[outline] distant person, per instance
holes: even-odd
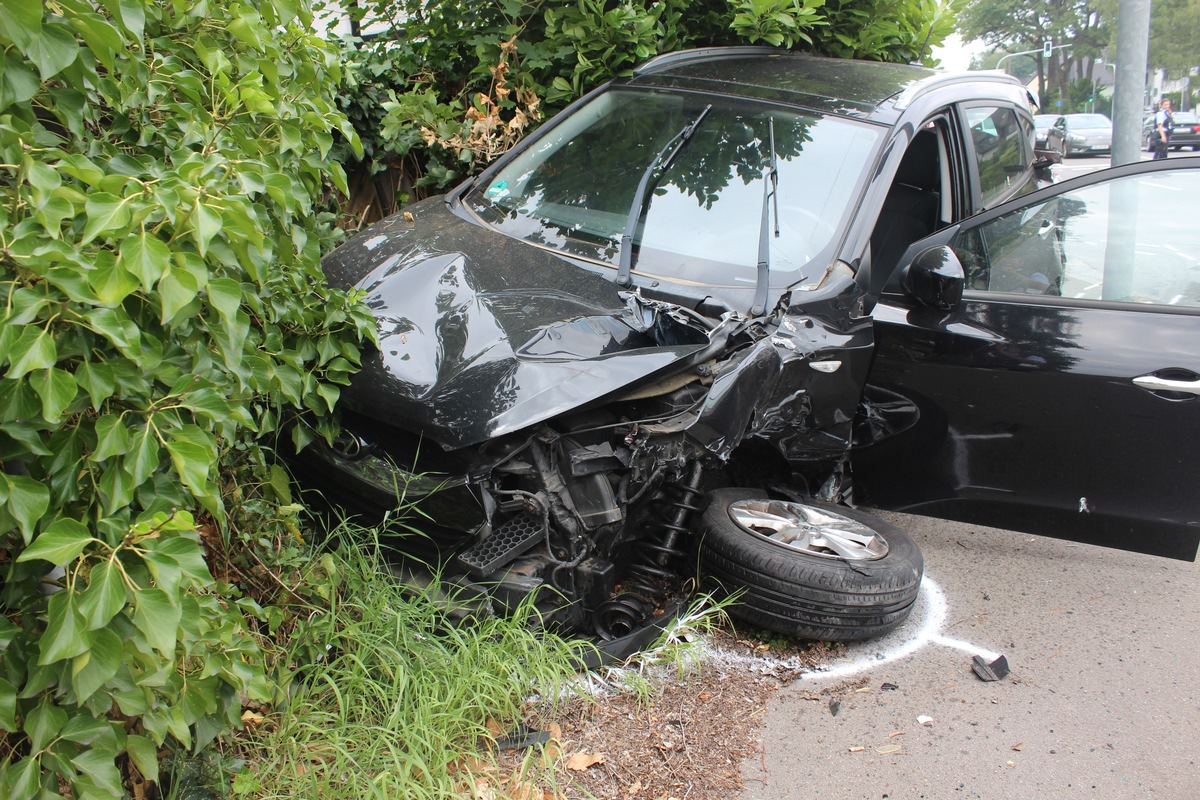
[[[1168,151],[1171,129],[1173,122],[1173,117],[1171,109],[1171,102],[1170,98],[1164,98],[1160,104],[1160,108],[1155,115],[1155,134],[1153,160],[1166,159]]]

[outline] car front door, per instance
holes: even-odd
[[[1200,336],[1200,180],[1200,158],[1123,166],[1037,191],[937,233],[910,248],[874,309],[876,348],[859,422],[853,470],[864,500],[876,506],[1008,528],[1185,559],[1195,559],[1200,530]]]

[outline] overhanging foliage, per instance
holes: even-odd
[[[68,787],[75,798],[121,796],[123,767],[154,780],[159,746],[168,739],[196,749],[239,720],[242,697],[266,699],[270,692],[257,642],[246,628],[243,613],[259,614],[256,604],[214,578],[202,555],[201,534],[220,541],[230,495],[286,496],[286,479],[269,471],[255,443],[302,410],[327,423],[339,389],[358,364],[358,344],[375,330],[372,317],[351,297],[325,287],[317,260],[333,229],[318,208],[329,184],[344,188],[344,174],[328,157],[336,133],[358,142],[329,92],[341,69],[336,56],[312,31],[305,1],[263,0],[252,5],[148,0],[9,0],[0,14],[0,551],[3,584],[0,601],[0,796],[22,799]],[[243,487],[218,479],[219,463],[257,463],[261,486]]]
[[[394,210],[393,188],[406,198],[440,190],[476,172],[540,122],[604,80],[631,73],[634,66],[658,54],[692,47],[761,44],[843,57],[900,62],[931,62],[930,52],[953,30],[955,12],[962,0],[560,0],[340,0],[348,15],[391,27],[365,41],[355,39],[346,43],[348,68],[339,99],[364,142],[366,171],[394,178],[378,196],[358,200],[352,211],[374,218]]]

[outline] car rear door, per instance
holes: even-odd
[[[1094,174],[1021,197],[925,239],[909,249],[898,274],[875,307],[876,349],[860,417],[853,472],[866,501],[878,506],[1194,560],[1200,530],[1200,342],[1200,186],[1200,158],[1133,164]],[[964,295],[951,312],[925,306],[898,287],[912,255],[947,244],[963,270]]]

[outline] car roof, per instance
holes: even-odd
[[[765,47],[700,48],[665,54],[640,65],[630,78],[619,81],[626,85],[675,88],[787,103],[825,112],[889,123],[916,97],[948,84],[994,85],[999,93],[1021,86],[1015,79],[997,72],[949,73],[914,65],[860,61],[789,52]]]

